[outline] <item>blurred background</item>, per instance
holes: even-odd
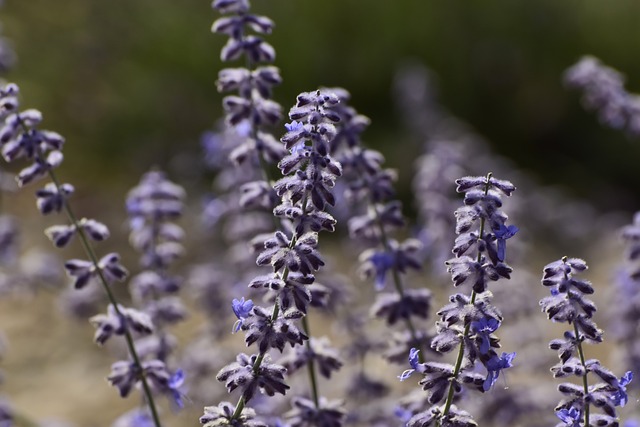
[[[453,114],[468,123],[500,153],[539,176],[544,183],[563,184],[575,193],[588,198],[601,207],[634,210],[640,203],[640,174],[636,174],[640,145],[622,133],[600,126],[595,115],[581,109],[578,93],[563,88],[562,72],[585,54],[593,55],[627,75],[629,91],[640,93],[640,3],[634,0],[617,0],[605,3],[595,0],[542,0],[534,2],[397,0],[393,4],[352,0],[327,0],[323,2],[257,0],[252,7],[276,21],[276,29],[268,39],[277,51],[276,63],[285,79],[273,96],[288,111],[297,93],[323,86],[342,86],[352,92],[352,105],[373,120],[365,139],[390,157],[391,166],[406,165],[415,155],[420,145],[412,145],[392,98],[392,80],[399,66],[409,61],[425,64],[434,72],[439,102]],[[70,180],[117,190],[131,186],[142,172],[154,165],[177,170],[199,153],[199,135],[221,116],[221,100],[214,83],[220,68],[219,51],[226,38],[208,31],[215,16],[207,0],[137,0],[133,1],[65,0],[6,0],[1,15],[5,37],[10,39],[19,57],[16,66],[6,77],[22,86],[24,105],[41,109],[46,117],[45,126],[67,137],[65,172]],[[408,182],[410,171],[401,167],[401,182]]]
[[[640,204],[640,142],[600,124],[596,115],[581,107],[580,94],[564,87],[562,73],[584,55],[592,55],[625,74],[629,92],[640,93],[640,2],[633,0],[459,1],[396,0],[392,2],[352,0],[297,1],[253,0],[253,10],[274,20],[277,28],[267,39],[277,50],[276,61],[284,80],[273,96],[288,111],[298,93],[322,86],[341,86],[351,91],[353,107],[373,120],[364,140],[387,156],[386,166],[399,169],[398,189],[408,215],[416,216],[412,186],[414,160],[424,151],[422,139],[406,125],[406,111],[399,107],[393,86],[398,70],[411,64],[429,67],[432,93],[443,110],[458,118],[500,155],[544,185],[554,185],[603,212],[624,211],[627,221]],[[5,0],[0,13],[3,34],[17,54],[17,63],[4,77],[20,85],[23,107],[41,109],[45,118],[43,126],[66,137],[65,162],[59,173],[64,181],[73,183],[86,215],[120,211],[120,216],[99,218],[115,229],[107,249],[127,246],[123,205],[126,191],[154,166],[167,171],[171,179],[193,190],[192,201],[211,186],[211,178],[202,161],[201,135],[222,117],[221,98],[214,87],[218,71],[225,66],[218,57],[226,38],[209,32],[216,15],[207,0]],[[104,380],[113,357],[89,341],[93,329],[84,322],[82,334],[69,336],[76,324],[55,313],[53,294],[0,303],[0,324],[12,348],[2,365],[9,374],[4,389],[22,410],[37,407],[34,416],[72,419],[81,426],[105,426],[135,402],[122,402]],[[42,219],[36,215],[30,190],[14,198],[7,209],[12,214],[31,218],[25,244],[43,244]],[[195,425],[202,408],[197,405],[180,418],[184,424]],[[64,389],[68,405],[61,405],[49,385]],[[182,330],[183,337],[192,335],[200,319],[196,316]],[[546,255],[536,266],[552,260]],[[32,333],[40,337],[34,346]],[[15,316],[16,310],[30,316]],[[80,411],[74,402],[87,407]],[[600,246],[601,253],[612,246]]]

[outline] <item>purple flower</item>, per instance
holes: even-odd
[[[303,126],[303,123],[295,120],[290,123],[287,123],[284,125],[288,132],[293,132],[300,130]]]
[[[135,409],[128,412],[119,417],[110,427],[155,427],[155,424],[152,418],[146,410],[140,409]],[[2,426],[1,422],[0,426]]]
[[[483,386],[483,390],[487,391],[494,385],[497,380],[501,370],[508,368],[513,366],[512,362],[515,357],[516,353],[515,352],[509,353],[503,352],[501,356],[494,355],[487,363],[486,365],[488,372],[487,377],[484,382]]]
[[[408,369],[403,372],[398,378],[403,381],[410,377],[415,371],[419,370],[419,350],[415,348],[411,348],[409,355],[409,363],[412,369]]]
[[[493,318],[482,318],[477,321],[473,321],[471,324],[471,329],[476,333],[476,337],[480,339],[480,344],[479,349],[481,354],[488,354],[490,347],[490,335],[497,330],[500,325],[500,323],[497,319]]]
[[[184,409],[184,403],[183,399],[184,395],[179,389],[184,384],[185,376],[183,369],[178,369],[171,377],[169,380],[168,385],[169,392],[174,402],[179,409]]]
[[[393,268],[395,260],[393,255],[386,252],[378,252],[369,258],[369,259],[375,270],[375,284],[376,290],[380,290],[384,288],[386,283],[386,274],[388,270]]]
[[[242,296],[241,300],[233,299],[232,304],[232,308],[234,313],[238,319],[234,325],[233,329],[233,333],[237,332],[242,326],[244,321],[250,314],[252,310],[254,305],[251,299],[246,301]]]
[[[400,406],[397,406],[394,410],[394,416],[401,420],[406,425],[413,415],[413,413],[411,410],[404,408]]]
[[[506,250],[506,240],[514,236],[519,230],[518,226],[513,225],[505,226],[504,224],[500,224],[500,227],[496,230],[493,231],[497,239],[498,253],[498,258],[501,262],[505,260]]]
[[[296,143],[292,146],[290,151],[292,155],[299,154],[300,156],[304,156],[304,152],[306,147],[306,143],[305,140],[300,140],[300,141]]]
[[[250,136],[252,128],[249,120],[244,120],[235,125],[235,130],[238,135],[238,136],[243,137],[245,138]]]
[[[131,426],[134,427],[154,427],[154,424],[155,425],[153,420],[148,414],[144,413],[138,413],[132,417],[131,422]]]
[[[565,426],[570,427],[580,427],[580,411],[574,407],[567,409],[562,409],[556,412],[556,416],[565,423]]]
[[[626,386],[632,381],[633,377],[633,372],[628,371],[618,380],[618,389],[613,395],[613,402],[615,406],[624,407],[628,401],[628,397],[626,391]]]

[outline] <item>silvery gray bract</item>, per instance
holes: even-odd
[[[225,382],[228,392],[231,392],[237,388],[241,390],[245,402],[249,402],[255,395],[258,390],[272,397],[276,393],[284,395],[290,387],[284,383],[284,375],[286,370],[283,366],[270,363],[270,355],[265,355],[260,365],[254,370],[254,365],[259,355],[254,355],[250,356],[241,352],[236,358],[236,362],[229,365],[221,369],[217,376],[218,381]]]

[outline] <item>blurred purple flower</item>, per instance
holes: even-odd
[[[487,391],[494,385],[497,380],[501,370],[512,367],[512,362],[515,357],[516,353],[515,352],[509,353],[503,352],[501,356],[496,355],[487,362],[486,366],[488,370],[487,378],[484,382],[483,386],[483,390]]]
[[[233,299],[232,304],[232,308],[234,313],[238,319],[234,325],[233,330],[234,333],[238,331],[242,327],[243,323],[247,318],[250,314],[254,306],[252,300],[245,301],[244,297],[242,297],[241,300]]]
[[[409,363],[412,369],[408,369],[403,372],[398,378],[403,381],[410,377],[413,373],[419,370],[419,350],[415,348],[411,348],[409,355]]]
[[[556,416],[562,421],[564,422],[566,427],[580,427],[580,421],[581,415],[579,410],[574,407],[568,409],[564,408],[556,412]]]

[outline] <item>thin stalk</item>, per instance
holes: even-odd
[[[375,218],[380,234],[380,240],[386,252],[391,253],[391,248],[387,234],[381,219],[376,205],[372,203],[375,214]],[[401,298],[404,298],[404,286],[399,272],[395,266],[391,268],[394,286]],[[410,332],[412,340],[414,341],[418,349],[421,350],[421,346],[419,344],[416,330],[410,317],[406,317],[404,320]],[[424,355],[420,351],[418,357],[420,363],[424,362]]]
[[[459,349],[453,374],[449,388],[447,398],[443,412],[442,417],[446,416],[448,414],[452,404],[455,392],[454,386],[454,382],[456,381],[459,374],[462,366],[462,362],[464,358],[464,353],[465,345],[464,340],[468,335],[470,328],[470,323],[466,323],[464,330],[464,333]],[[476,295],[477,295],[475,291],[472,291],[471,298],[471,304],[475,304]],[[442,425],[441,424],[440,419],[438,422],[438,426]]]
[[[582,346],[582,339],[581,341],[578,328],[575,322],[573,322],[574,330],[575,335],[578,342],[577,346],[580,360],[585,372],[582,378],[584,394],[587,396],[589,392],[587,373],[588,371],[586,367],[585,358]],[[585,427],[589,426],[589,419],[590,407],[588,403],[585,403],[584,412],[584,425]]]
[[[241,396],[238,401],[232,415],[231,420],[238,420],[240,417],[243,410],[246,405],[246,401],[243,395]],[[265,352],[260,352],[252,367],[254,374],[258,373],[262,362],[266,354],[266,350]],[[280,310],[279,304],[276,299],[271,317],[271,321],[274,322],[278,317]],[[285,266],[282,275],[282,280],[286,281],[289,274],[289,268]],[[294,234],[289,245],[290,251],[294,247],[297,241],[297,236]],[[303,212],[306,212],[307,202],[307,198],[305,194],[303,201]]]
[[[160,233],[160,226],[161,224],[158,218],[154,215],[151,221],[151,240],[149,252],[152,252],[152,263],[148,268],[157,273],[162,279],[166,279],[168,275],[166,267],[159,261],[158,250],[157,248],[159,243]],[[167,334],[165,331],[165,326],[159,319],[154,325],[154,332],[159,340],[159,349],[156,354],[157,358],[163,362],[167,362],[168,355],[167,342],[166,344]],[[155,289],[151,289],[151,298],[157,302],[163,295]],[[143,257],[145,253],[143,250]]]
[[[234,412],[232,415],[231,420],[235,420],[239,419],[243,410],[246,405],[246,401],[244,397],[245,396],[241,396],[238,401],[235,408]],[[261,364],[265,356],[266,352],[260,352],[254,363],[252,367],[254,374],[257,374]],[[279,306],[276,300],[273,311],[272,310],[271,320],[274,321],[277,319],[279,312]],[[283,280],[285,280],[288,274],[288,270],[286,267],[283,273]]]
[[[448,414],[453,402],[455,391],[454,385],[461,370],[464,357],[465,344],[465,340],[469,333],[470,329],[470,322],[466,322],[464,329],[463,336],[461,340],[452,378],[451,378],[447,397],[441,418],[438,419],[437,426],[440,427],[442,418]],[[480,223],[479,238],[482,239],[485,227],[485,219],[483,216]],[[486,178],[487,183],[484,191],[485,197],[488,193],[489,187],[489,180],[493,174],[489,173]],[[471,295],[470,305],[474,305],[477,294],[473,289]],[[482,258],[482,253],[478,250],[477,258],[477,262],[480,262]]]
[[[84,230],[79,224],[78,220],[66,198],[63,198],[63,206],[66,214],[69,220],[75,227],[83,247],[87,255],[92,263],[101,284],[118,318],[123,318],[116,299],[100,267],[98,258],[89,242]],[[143,391],[153,419],[155,427],[161,427],[160,420],[151,389],[146,378],[140,359],[135,348],[133,338],[128,328],[124,327],[124,335],[128,350],[133,360],[135,367],[140,373],[140,379],[143,387]],[[55,186],[58,193],[61,193],[60,184],[53,170],[49,169],[48,172],[49,177]]]
[[[315,370],[315,363],[313,358],[310,358],[307,365],[312,394],[313,400],[317,409],[319,406],[319,395],[318,391],[317,378]],[[303,328],[308,337],[311,337],[308,320],[306,314],[302,319]],[[308,352],[311,354],[312,350],[309,338],[305,344]]]

